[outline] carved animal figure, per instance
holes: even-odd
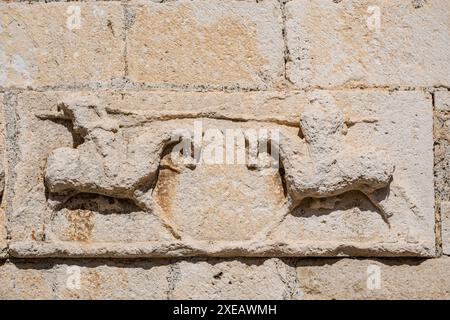
[[[164,150],[171,143],[172,135],[170,130],[147,133],[143,128],[143,133],[132,137],[125,137],[118,124],[108,117],[105,109],[95,104],[78,101],[71,101],[59,104],[66,118],[72,120],[74,132],[82,138],[83,142],[75,148],[58,148],[49,155],[45,172],[45,182],[49,192],[60,194],[93,193],[114,197],[130,199],[149,212],[155,208],[151,193],[156,182]],[[281,162],[285,170],[285,178],[289,204],[292,211],[304,198],[324,198],[338,195],[351,190],[361,190],[381,210],[385,220],[389,215],[388,211],[381,207],[372,193],[388,186],[393,175],[394,167],[384,152],[367,146],[351,146],[344,142],[344,117],[342,111],[334,105],[329,97],[319,96],[312,100],[312,104],[301,114],[300,125],[304,138],[293,135],[283,135],[279,143],[279,151]],[[175,236],[179,236],[169,222],[161,218]]]
[[[344,116],[342,111],[336,107],[331,98],[323,94],[313,97],[311,105],[302,113],[300,120],[300,127],[303,134],[304,140],[297,136],[283,136],[280,143],[280,155],[285,171],[285,177],[287,190],[294,207],[307,197],[320,198],[335,196],[351,190],[359,190],[368,196],[372,201],[376,202],[371,195],[375,191],[387,187],[391,180],[394,171],[394,167],[385,151],[368,146],[356,146],[345,143],[344,138]]]
[[[163,150],[169,143],[171,139],[170,133],[159,132],[157,136],[153,135],[142,134],[129,140],[124,137],[116,122],[108,118],[105,109],[97,105],[90,104],[83,101],[72,101],[59,104],[66,118],[72,120],[74,132],[82,138],[83,142],[76,149],[64,147],[54,150],[48,157],[45,172],[45,183],[50,193],[63,194],[91,193],[133,200],[137,205],[146,210],[154,210],[154,203],[151,196],[152,188],[156,180]],[[178,237],[168,221],[162,222]]]

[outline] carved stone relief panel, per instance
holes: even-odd
[[[10,230],[12,238],[10,249],[13,256],[103,256],[110,257],[225,256],[431,256],[435,253],[431,98],[424,92],[354,91],[317,91],[308,93],[142,92],[27,92],[19,94],[17,102],[18,159]]]

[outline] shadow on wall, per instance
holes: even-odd
[[[0,261],[0,267],[9,262],[13,264],[20,269],[49,270],[58,265],[68,265],[89,268],[95,268],[101,266],[105,266],[117,268],[140,268],[145,270],[149,270],[155,267],[170,266],[183,261],[195,264],[195,263],[206,262],[213,266],[221,263],[232,262],[239,262],[247,266],[262,266],[266,260],[271,260],[275,259],[279,260],[289,267],[316,267],[331,266],[343,260],[350,258],[344,258],[190,258],[168,259],[122,259],[118,258],[110,259],[97,259],[93,258],[75,259],[35,259],[31,260],[13,259]],[[386,266],[399,266],[403,265],[410,266],[418,266],[430,259],[416,258],[385,258],[379,259],[369,258],[351,258],[353,260],[364,261],[370,261],[382,264]]]

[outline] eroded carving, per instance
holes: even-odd
[[[91,193],[120,198],[131,199],[141,208],[148,211],[153,211],[154,205],[151,195],[152,188],[158,173],[162,152],[171,140],[170,133],[163,133],[159,136],[140,135],[128,141],[119,130],[119,124],[108,117],[104,108],[97,104],[79,100],[61,103],[59,107],[67,118],[73,122],[73,131],[82,138],[83,142],[76,148],[60,148],[55,150],[49,155],[45,172],[45,180],[47,188],[51,193],[62,194],[67,194],[66,200],[76,193]],[[180,237],[169,222],[163,220],[163,224],[171,230],[174,236]]]
[[[122,131],[118,122],[113,119],[99,103],[79,100],[63,102],[59,106],[65,118],[72,122],[74,133],[80,137],[81,143],[74,148],[58,148],[49,155],[45,172],[45,182],[50,193],[59,195],[59,200],[64,201],[76,194],[90,193],[131,200],[144,211],[154,212],[157,207],[152,194],[160,169],[168,165],[166,150],[173,141],[173,133],[170,128],[148,132],[143,128],[138,135],[126,136]],[[259,236],[265,236],[306,198],[323,199],[336,196],[349,191],[362,191],[379,210],[386,222],[391,213],[383,204],[379,191],[388,187],[395,169],[385,152],[368,146],[355,146],[345,142],[345,121],[343,113],[328,96],[317,96],[312,99],[311,104],[302,114],[300,120],[301,136],[283,133],[278,145],[281,163],[285,173],[284,177],[286,190],[286,209],[281,216],[275,215],[273,221]],[[177,239],[182,237],[170,220],[157,213],[155,214]],[[329,200],[327,206],[334,202]],[[316,206],[321,204],[315,201]]]
[[[328,95],[317,94],[312,97],[311,104],[302,114],[300,120],[300,126],[304,139],[297,136],[285,136],[281,139],[280,148],[280,155],[285,171],[285,177],[287,190],[290,197],[291,206],[296,207],[304,198],[323,198],[335,196],[350,191],[358,190],[362,192],[380,209],[385,219],[392,214],[387,210],[380,207],[378,202],[372,195],[374,191],[387,187],[393,177],[394,167],[385,151],[369,146],[352,145],[344,142],[344,134],[346,129],[343,112],[337,107]]]

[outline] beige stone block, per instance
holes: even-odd
[[[0,207],[0,258],[4,258],[7,254],[6,247],[7,247],[6,240],[6,224],[5,226],[6,219],[4,211],[3,191],[5,183],[5,163],[6,165],[5,156],[5,138],[4,129],[5,131],[4,122],[4,95],[0,92],[0,200],[2,200]]]
[[[442,237],[442,245],[444,254],[450,254],[450,180],[448,175],[450,164],[450,115],[446,112],[442,110],[437,110],[434,114],[434,144],[435,164],[434,168],[435,184],[436,211],[440,212],[441,228],[437,230]],[[436,109],[439,100],[435,94]]]
[[[72,125],[57,110],[58,103],[70,96],[79,96],[95,100],[100,99],[113,117],[117,116],[131,134],[140,132],[148,121],[150,125],[153,119],[186,118],[185,128],[190,128],[193,123],[192,117],[213,117],[228,119],[239,122],[239,119],[255,119],[257,123],[274,119],[273,110],[286,113],[276,117],[283,123],[292,123],[295,119],[297,104],[288,102],[298,100],[295,95],[286,97],[278,93],[258,94],[188,93],[152,92],[105,92],[93,93],[87,92],[73,93],[61,91],[44,93],[27,92],[20,95],[16,111],[22,115],[18,125],[21,158],[15,188],[17,197],[13,200],[11,211],[13,214],[11,228],[17,242],[28,241],[46,246],[41,253],[45,255],[86,255],[90,250],[92,255],[121,256],[120,251],[125,255],[148,255],[150,251],[146,248],[166,242],[171,239],[169,234],[159,223],[155,217],[141,210],[131,201],[81,194],[66,205],[60,213],[52,214],[48,204],[46,189],[42,173],[45,167],[49,153],[59,147],[71,147],[80,142],[73,134]],[[254,212],[247,222],[249,227],[257,212]],[[34,255],[28,245],[24,252]],[[61,250],[67,253],[55,253]]]
[[[137,261],[107,261],[98,259],[92,260],[74,261],[70,260],[62,261],[47,261],[37,260],[33,261],[15,260],[11,262],[0,262],[0,280],[2,284],[0,288],[0,299],[7,299],[132,299],[165,299],[169,290],[167,278],[169,274],[169,267],[166,262],[160,261],[151,262]]]
[[[175,279],[173,289],[170,293],[169,299],[252,299],[250,300],[273,299],[277,300],[284,299],[294,299],[298,298],[297,286],[295,269],[278,259],[247,259],[239,260],[180,261],[175,265],[174,270]]]
[[[56,288],[55,296],[59,299],[133,299],[137,300],[144,299],[166,299],[169,288],[168,278],[170,273],[170,266],[164,261],[124,261],[85,260],[66,263],[62,262],[52,271],[56,276],[55,286]],[[79,282],[77,278],[79,274]]]
[[[62,87],[83,86],[101,86],[123,76],[125,68],[124,57],[124,34],[123,11],[121,4],[116,2],[98,2],[92,3],[14,3],[8,4],[3,2],[0,6],[0,87],[33,87],[58,86]]]
[[[450,91],[436,91],[434,94],[435,100],[435,104],[436,110],[443,111],[450,111]]]
[[[6,232],[5,221],[6,220],[3,208],[0,213],[0,258],[5,258],[7,255],[7,249],[6,236],[7,236]]]
[[[441,201],[440,204],[441,221],[442,229],[441,227],[442,237],[442,242],[443,254],[448,255],[450,255],[450,201]]]
[[[50,263],[27,262],[14,264],[0,260],[0,299],[4,300],[27,299],[55,299],[55,295],[53,291],[53,285],[55,281],[55,275]]]
[[[339,202],[333,202],[327,211],[327,201],[318,202],[319,208],[315,209],[316,202],[311,203],[308,209],[299,209],[288,215],[268,237],[274,241],[298,242],[300,238],[311,245],[306,250],[312,250],[316,246],[326,247],[328,243],[340,244],[339,249],[327,247],[335,255],[347,254],[352,255],[378,255],[374,252],[379,250],[399,255],[398,246],[403,241],[409,244],[404,247],[418,245],[422,247],[420,255],[434,254],[434,215],[433,172],[431,96],[420,92],[399,92],[385,93],[377,90],[365,91],[334,91],[333,95],[336,105],[343,109],[347,119],[358,119],[354,125],[350,122],[344,141],[354,146],[374,146],[379,151],[384,150],[395,168],[389,188],[389,194],[385,198],[387,206],[392,206],[392,216],[382,223],[378,210],[369,209],[370,205],[359,192],[338,196]]]
[[[442,257],[434,259],[265,259],[223,259],[155,260],[151,261],[87,259],[81,260],[16,260],[0,262],[0,299],[7,299],[258,299],[450,299],[450,257]]]
[[[287,64],[287,77],[298,87],[339,87],[374,86],[417,86],[450,85],[449,61],[450,57],[449,40],[450,3],[445,0],[430,1],[376,0],[315,1],[293,0],[286,4],[286,33],[290,58]]]
[[[433,256],[435,252],[433,174],[432,107],[430,95],[420,91],[385,92],[377,90],[343,91],[307,93],[235,93],[213,92],[208,93],[109,91],[95,92],[24,92],[19,94],[16,108],[18,123],[17,143],[19,152],[9,228],[12,236],[11,255],[18,257],[82,257],[257,256]],[[195,121],[202,121],[203,129],[278,129],[283,136],[281,154],[284,171],[268,171],[245,164],[180,166],[171,164],[166,156],[168,135],[180,129],[193,130]],[[324,125],[318,132],[342,128],[326,137],[314,131],[317,126]],[[317,100],[329,104],[325,111],[317,104]],[[315,151],[323,152],[328,156],[314,158]],[[313,157],[304,151],[309,144]]]
[[[297,262],[298,282],[303,299],[411,299],[450,299],[450,287],[449,274],[450,258],[443,257],[436,259],[391,259],[369,260],[344,259],[338,260],[331,259],[311,260],[301,260]]]
[[[284,45],[282,35],[282,17],[279,2],[272,0],[262,1],[258,3],[247,1],[181,1],[158,3],[145,1],[133,2],[127,6],[128,27],[127,36],[127,65],[129,78],[133,81],[150,85],[206,87],[211,88],[231,87],[244,88],[268,88],[277,86],[281,83],[284,72]]]

